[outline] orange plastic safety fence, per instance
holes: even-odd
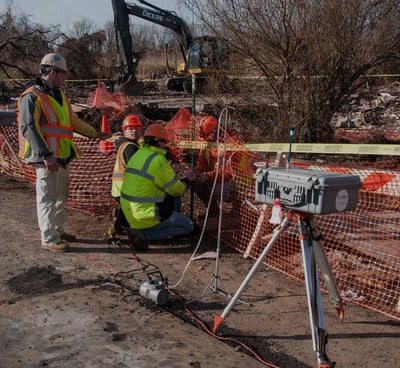
[[[70,195],[67,205],[92,215],[99,216],[110,216],[115,202],[110,195],[111,187],[111,178],[116,156],[114,152],[105,153],[99,152],[99,142],[82,138],[76,138],[75,140],[82,153],[82,157],[78,160],[73,160],[70,165]],[[0,127],[0,168],[3,173],[7,175],[28,180],[30,183],[34,184],[36,179],[34,167],[25,163],[17,158],[18,146],[17,127]]]
[[[345,165],[325,165],[292,161],[292,166],[360,175],[363,185],[360,191],[357,209],[349,212],[315,216],[315,223],[323,237],[322,242],[339,289],[344,299],[400,320],[400,163],[397,158],[376,163],[349,163]],[[227,138],[228,143],[236,143],[235,149],[220,155],[219,168],[224,167],[224,192],[218,184],[212,198],[207,226],[207,231],[216,237],[218,230],[218,214],[222,210],[221,240],[247,257],[256,259],[268,243],[273,229],[269,221],[272,207],[255,201],[255,187],[253,175],[257,167],[265,163],[272,165],[265,157],[246,150],[240,143],[244,138],[232,132],[221,131],[222,136]],[[112,169],[116,153],[105,154],[98,151],[98,142],[82,139],[76,139],[83,152],[82,159],[73,161],[70,167],[71,176],[70,197],[68,205],[96,216],[111,214],[114,203],[110,195]],[[265,264],[300,281],[304,281],[301,251],[297,224],[294,220],[280,236],[265,259]],[[197,114],[193,119],[188,109],[181,109],[167,125],[177,161],[196,162],[200,149],[177,148],[175,142],[199,140],[199,127],[205,115]],[[0,127],[0,167],[3,173],[16,177],[26,178],[34,183],[34,170],[16,158],[17,146],[17,127]],[[202,222],[212,186],[212,180],[194,187],[194,202],[191,209],[186,195],[183,210],[187,213],[192,210],[197,223]],[[220,208],[218,202],[223,194],[225,202]],[[222,177],[220,171],[218,178],[220,184]]]
[[[99,81],[97,87],[95,91],[90,93],[87,101],[87,105],[95,107],[100,110],[101,110],[103,114],[110,116],[119,114],[124,112],[127,102],[126,95],[121,92],[116,92],[112,93],[108,92],[106,87]]]

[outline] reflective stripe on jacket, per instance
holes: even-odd
[[[121,206],[127,220],[132,228],[137,229],[144,229],[152,227],[160,223],[159,217],[157,213],[157,206],[163,202],[167,195],[178,197],[183,195],[186,188],[186,186],[176,175],[171,165],[165,157],[166,151],[153,146],[143,145],[132,157],[126,166],[124,179],[121,191]]]
[[[45,141],[49,150],[53,153],[54,157],[65,159],[72,157],[79,157],[79,152],[73,141],[73,131],[70,122],[73,112],[70,103],[62,92],[63,103],[62,106],[51,96],[43,92],[38,88],[33,86],[24,91],[21,97],[29,93],[34,94],[39,100],[45,119],[39,123],[40,132],[39,133]],[[25,158],[29,153],[31,148],[29,143],[21,133],[19,136],[20,148],[19,153],[20,157]]]
[[[132,141],[123,142],[118,149],[117,156],[113,171],[112,180],[112,184],[111,195],[116,198],[120,197],[122,185],[124,177],[125,170],[127,163],[124,156],[126,148],[130,145],[137,147],[136,143]]]
[[[20,145],[19,154],[20,158],[25,158],[25,162],[29,164],[36,163],[42,163],[46,157],[52,154],[54,158],[67,159],[80,156],[78,148],[75,144],[73,138],[73,131],[89,138],[98,138],[98,133],[95,128],[90,125],[79,118],[73,110],[65,94],[60,91],[62,102],[61,104],[54,98],[43,90],[39,80],[37,80],[35,85],[24,91],[18,101],[18,122],[19,132],[18,136]]]

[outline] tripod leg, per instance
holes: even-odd
[[[315,254],[312,240],[310,236],[309,228],[305,221],[299,220],[299,234],[302,252],[304,273],[309,313],[311,331],[314,351],[317,353],[318,367],[332,367],[332,366],[326,354],[327,346],[327,336],[324,319],[319,279],[317,271],[316,254]]]
[[[260,264],[264,261],[269,251],[272,247],[281,234],[288,225],[291,220],[292,216],[291,212],[288,212],[282,222],[278,231],[276,231],[265,248],[256,261],[238,289],[231,299],[229,303],[224,310],[221,316],[215,316],[214,323],[214,333],[216,331],[226,316],[227,316],[241,294],[248,284],[255,273]]]
[[[343,302],[337,287],[336,282],[329,265],[326,254],[323,248],[319,242],[314,241],[314,245],[317,262],[324,278],[325,282],[331,302],[335,305],[337,309],[343,309]],[[343,312],[338,314],[342,321],[343,318]]]
[[[330,300],[335,306],[338,312],[339,319],[342,321],[344,317],[343,301],[338,290],[336,282],[332,272],[324,249],[319,240],[321,237],[318,231],[316,230],[312,220],[310,220],[309,223],[311,235],[313,242],[313,246],[315,254],[316,259],[320,270],[324,278],[325,284],[328,291],[329,296]]]
[[[264,219],[266,214],[267,206],[266,204],[263,204],[260,213],[254,232],[251,238],[244,254],[243,253],[243,258],[248,258],[251,252],[253,246],[256,242],[261,236],[260,233]]]

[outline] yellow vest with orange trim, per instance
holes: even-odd
[[[232,165],[234,166],[233,170],[234,176],[237,182],[242,184],[246,186],[251,185],[253,181],[253,177],[255,170],[254,166],[252,164],[251,160],[252,156],[246,151],[241,151],[243,152],[238,151],[233,154],[232,159]]]
[[[111,193],[112,197],[117,198],[121,196],[121,190],[124,177],[125,170],[127,163],[124,158],[124,154],[125,150],[128,146],[132,144],[137,146],[134,142],[129,141],[122,143],[118,150],[117,156],[113,171],[112,180],[112,186]]]
[[[46,122],[40,122],[40,131],[38,132],[43,138],[46,143],[49,150],[53,153],[54,157],[62,159],[67,159],[71,157],[80,157],[80,153],[73,140],[73,131],[70,123],[70,119],[73,113],[70,103],[63,92],[61,92],[63,101],[62,107],[52,96],[45,93],[33,85],[22,93],[21,98],[25,95],[29,93],[36,95],[41,105]],[[26,158],[30,150],[30,144],[19,131],[19,158]]]

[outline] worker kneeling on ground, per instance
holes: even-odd
[[[196,174],[191,171],[186,172],[184,177],[181,181],[166,158],[167,150],[167,132],[161,124],[152,124],[144,132],[144,142],[141,147],[132,157],[127,164],[121,191],[121,207],[130,226],[127,230],[129,241],[135,250],[148,250],[148,241],[170,238],[174,236],[185,235],[191,233],[194,227],[192,220],[181,213],[174,210],[176,197],[181,197],[186,190],[188,182],[196,180]]]
[[[130,227],[120,207],[120,202],[121,190],[126,166],[132,156],[136,153],[139,148],[139,140],[142,140],[144,128],[138,116],[134,115],[129,115],[125,117],[122,125],[123,137],[119,138],[115,143],[115,148],[117,152],[117,156],[113,172],[111,194],[114,199],[118,202],[118,206],[115,210],[115,215],[114,213],[115,220],[113,226],[108,231],[108,235],[112,237],[116,234],[124,234],[124,228]]]

